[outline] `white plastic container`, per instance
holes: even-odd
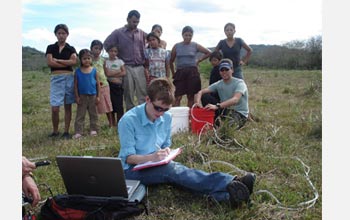
[[[172,115],[172,126],[171,124],[172,129],[171,133],[174,134],[183,131],[188,131],[189,127],[189,111],[190,111],[189,107],[171,107],[169,111]]]

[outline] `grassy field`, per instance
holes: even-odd
[[[148,188],[148,201],[150,214],[135,217],[135,219],[285,219],[322,219],[322,123],[321,94],[322,76],[320,71],[264,70],[245,67],[244,73],[249,92],[249,106],[255,121],[248,121],[243,130],[237,131],[224,127],[216,133],[217,137],[213,131],[199,137],[189,132],[178,133],[173,136],[173,147],[185,145],[184,152],[175,159],[190,167],[211,171],[221,171],[241,175],[243,171],[249,171],[257,174],[257,180],[252,198],[252,207],[232,211],[226,204],[210,204],[204,196],[196,196],[176,187],[165,185],[152,186]],[[119,150],[119,141],[115,129],[109,129],[105,115],[100,116],[101,131],[97,137],[85,137],[79,140],[69,140],[51,139],[46,136],[52,131],[51,116],[49,102],[49,74],[42,72],[23,72],[22,129],[22,140],[23,154],[32,159],[45,158],[53,162],[50,166],[38,168],[35,172],[37,182],[48,184],[54,194],[65,193],[65,189],[55,159],[55,155],[88,155],[117,157]],[[203,74],[202,87],[208,85],[207,79],[209,67],[207,63],[201,70]],[[60,132],[63,132],[63,109],[61,109],[60,120]],[[70,130],[72,134],[76,108],[74,104],[73,111],[73,118]],[[44,198],[50,195],[42,186],[41,193]],[[315,205],[311,202],[316,200]]]

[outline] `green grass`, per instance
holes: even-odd
[[[184,145],[186,150],[175,159],[190,167],[211,171],[221,171],[233,174],[240,174],[237,169],[254,172],[258,175],[254,191],[268,190],[280,201],[283,207],[293,208],[298,204],[314,198],[314,193],[305,177],[304,167],[295,157],[300,158],[306,165],[310,167],[309,178],[319,194],[316,204],[308,209],[289,210],[278,207],[275,200],[266,193],[254,193],[251,197],[253,201],[251,209],[245,208],[233,211],[225,204],[210,204],[204,196],[193,195],[186,191],[167,185],[150,186],[148,196],[150,216],[142,215],[134,219],[322,219],[322,123],[321,94],[322,76],[320,71],[305,71],[254,69],[245,66],[243,71],[249,91],[249,105],[254,121],[249,121],[241,131],[235,131],[229,128],[218,130],[218,136],[226,139],[226,143],[214,144],[217,140],[211,131],[199,138],[189,132],[180,133],[173,136],[173,147]],[[66,192],[55,160],[55,155],[81,155],[108,156],[117,157],[120,146],[116,131],[108,128],[106,116],[102,115],[100,119],[101,131],[97,137],[85,137],[80,140],[69,140],[51,139],[47,137],[52,129],[49,101],[49,76],[46,72],[23,72],[22,129],[22,136],[23,154],[30,158],[43,157],[53,162],[50,166],[38,168],[35,172],[37,183],[47,183],[55,194]],[[210,67],[207,62],[201,65],[202,81],[202,87],[207,86]],[[60,131],[63,131],[63,108],[60,112]],[[42,197],[47,197],[49,192],[42,187],[41,191]],[[72,134],[73,128],[76,106],[73,106]],[[182,105],[186,106],[186,99],[182,99]]]

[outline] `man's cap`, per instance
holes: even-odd
[[[232,65],[230,63],[226,62],[222,62],[219,67],[219,71],[220,70],[223,68],[232,69]]]

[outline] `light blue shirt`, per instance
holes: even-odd
[[[149,120],[146,114],[146,102],[133,108],[126,112],[118,123],[118,129],[120,144],[120,151],[118,157],[121,158],[124,169],[128,169],[130,165],[126,163],[126,160],[129,155],[145,155],[150,154],[158,150],[158,147],[163,148],[170,147],[171,143],[171,126],[172,118],[170,113],[166,112],[160,117],[153,122]]]

